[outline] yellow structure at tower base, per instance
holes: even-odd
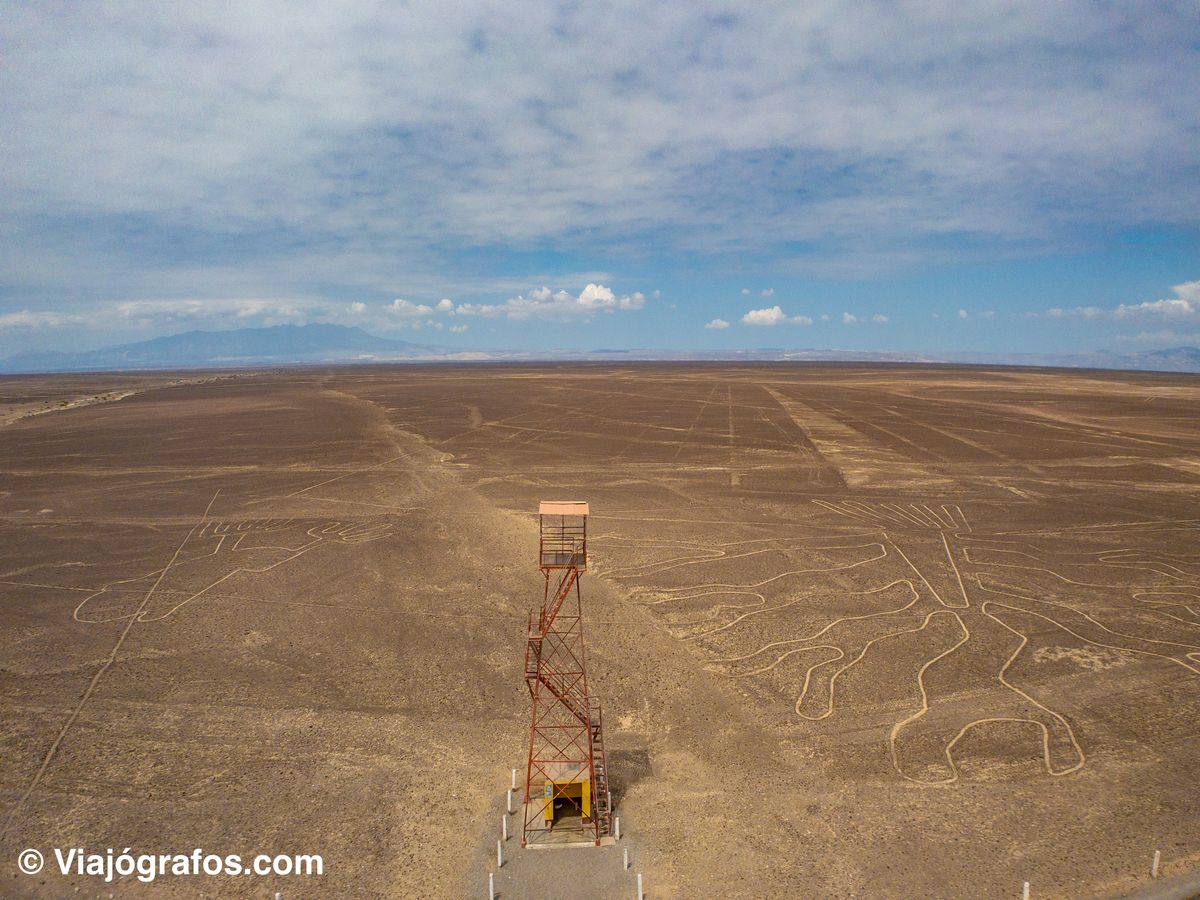
[[[583,819],[588,820],[591,816],[591,788],[590,781],[546,781],[544,785],[544,818],[547,823],[552,823],[554,819],[554,801],[559,798],[567,798],[577,800],[582,811]]]

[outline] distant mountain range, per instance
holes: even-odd
[[[1121,354],[1111,351],[1077,354],[987,353],[926,353],[816,349],[762,349],[711,351],[599,350],[573,356],[584,359],[647,360],[780,361],[939,364],[949,364],[1156,371],[1165,372],[1200,373],[1200,347],[1181,347]],[[536,358],[548,358],[545,353]]]
[[[1200,372],[1200,347],[1178,347],[1177,348],[1154,350],[1118,356],[1116,360],[1128,363],[1127,367],[1160,371],[1193,372]],[[1126,367],[1124,364],[1115,367]]]
[[[373,336],[359,328],[327,324],[310,324],[302,326],[284,325],[223,331],[195,331],[83,352],[35,352],[19,354],[0,360],[0,372],[33,372],[230,367],[314,363],[335,363],[401,360],[434,354],[438,349],[403,341]]]
[[[865,362],[928,363],[1126,370],[1192,373],[1200,373],[1200,349],[1192,346],[1125,353],[1105,350],[1081,354],[1027,353],[988,353],[966,352],[934,354],[895,352],[800,350],[749,351],[736,358],[752,358],[790,360]]]
[[[463,351],[374,336],[358,328],[327,324],[310,324],[302,326],[284,325],[213,332],[195,331],[84,352],[29,352],[0,359],[0,372],[10,373],[249,367],[307,364],[311,365],[386,362],[439,361],[640,360],[783,361],[818,361],[920,363],[945,363],[1110,369],[1200,373],[1200,347],[1183,347],[1126,353],[1108,351],[1080,354],[949,353],[939,354],[775,348],[750,350],[695,351],[598,349],[590,351]]]
[[[1079,354],[976,354],[980,359],[963,358],[963,362],[981,362],[1008,365],[1109,369],[1192,373],[1200,373],[1200,347],[1178,347],[1167,349],[1160,349],[1122,353],[1107,351]],[[972,354],[962,354],[968,358]]]

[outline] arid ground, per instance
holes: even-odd
[[[812,896],[1018,897],[1027,880],[1035,897],[1123,894],[1146,884],[1156,848],[1166,877],[1200,869],[1200,376],[901,366],[898,365],[413,366],[191,375],[0,378],[0,828],[0,895],[93,896],[117,889],[90,877],[19,874],[14,860],[24,847],[146,852],[321,853],[322,878],[163,878],[147,889],[124,879],[123,894],[483,897],[510,768],[522,765],[528,709],[521,671],[526,614],[541,598],[534,513],[538,499],[589,500],[592,565],[583,585],[592,690],[603,699],[615,803],[649,898]],[[633,896],[614,850],[519,852],[510,841],[511,862],[496,874],[501,896]]]

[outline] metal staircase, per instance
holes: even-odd
[[[607,834],[611,829],[611,819],[612,815],[610,791],[607,776],[606,757],[603,743],[602,716],[600,701],[595,701],[591,706],[590,728],[593,757],[593,807],[600,833]]]

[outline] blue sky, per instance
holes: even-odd
[[[442,346],[467,348],[814,348],[919,351],[1071,352],[1200,344],[1200,10],[1194,2],[1093,3],[1032,3],[462,4],[452,9],[381,4],[2,4],[0,33],[0,356],[24,350],[86,348],[197,328],[328,321]]]

